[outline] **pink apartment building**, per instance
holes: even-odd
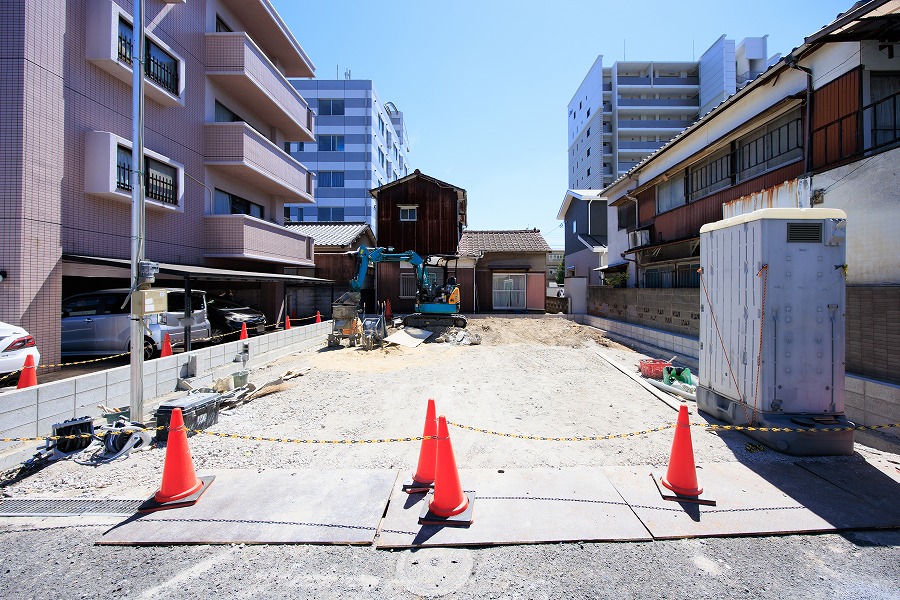
[[[287,142],[313,142],[313,114],[287,77],[312,77],[315,67],[268,0],[145,0],[145,86],[146,258],[163,265],[155,286],[182,287],[187,277],[193,289],[228,290],[263,309],[272,323],[281,315],[290,286],[324,283],[301,276],[313,273],[313,240],[283,227],[284,203],[312,203],[312,174],[283,150]],[[61,299],[76,292],[128,285],[130,252],[133,2],[129,0],[30,0],[2,3],[0,10],[2,115],[0,119],[0,270],[7,272],[0,286],[0,320],[24,326],[36,337],[46,365],[59,362],[59,324]]]

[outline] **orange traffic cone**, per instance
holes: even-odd
[[[679,495],[695,497],[699,496],[703,490],[698,483],[693,453],[688,412],[687,406],[682,405],[679,410],[667,473],[660,481],[665,487]]]
[[[171,345],[170,337],[169,333],[165,333],[164,335],[162,347],[160,354],[160,357],[172,356],[173,353]]]
[[[388,298],[385,302],[385,319],[389,321],[393,319],[393,316],[390,301]]]
[[[315,323],[321,323],[322,321],[320,311],[318,311],[317,310]]]
[[[248,334],[246,324],[246,322],[242,322],[241,329],[239,339],[241,340],[248,339]]]
[[[17,389],[25,388],[37,385],[36,368],[33,356],[29,354],[25,356],[25,361],[18,380]]]
[[[181,408],[175,408],[171,414],[161,486],[152,499],[144,503],[138,510],[143,512],[194,505],[215,477],[213,476],[200,478],[196,476],[187,442],[187,437]]]
[[[465,493],[462,489],[449,435],[446,419],[443,415],[438,418],[436,461],[434,491],[428,495],[429,500],[426,504],[419,518],[419,524],[428,524],[462,526],[469,526],[473,521],[472,515],[474,503],[474,492]]]
[[[285,330],[289,330],[291,328],[290,319],[290,318],[287,314],[285,317],[284,328]]]
[[[425,422],[422,441],[417,469],[411,480],[405,482],[402,486],[402,490],[408,493],[427,492],[433,487],[436,467],[437,433],[437,425],[435,403],[433,399],[428,399]]]

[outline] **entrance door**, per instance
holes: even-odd
[[[526,305],[526,274],[510,274],[494,273],[492,284],[493,310],[524,310]]]

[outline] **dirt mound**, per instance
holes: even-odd
[[[482,319],[473,319],[469,321],[468,329],[480,335],[485,345],[503,345],[537,343],[551,346],[580,347],[594,343],[606,347],[616,346],[597,329],[583,326],[563,318],[543,318],[539,319],[519,318],[505,318],[489,317]]]

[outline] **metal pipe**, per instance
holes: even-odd
[[[807,80],[806,88],[804,136],[805,137],[804,158],[804,174],[809,174],[811,170],[812,149],[811,130],[811,105],[813,86],[813,73],[811,69],[799,65],[796,58],[789,54],[786,61],[787,67],[805,72]]]
[[[143,145],[143,114],[144,88],[143,84],[144,48],[144,0],[136,0],[134,4],[134,17],[132,51],[132,155],[131,175],[132,195],[131,228],[131,274],[132,290],[130,339],[130,410],[131,418],[143,423],[143,390],[144,324],[140,312],[141,308],[135,300],[134,294],[141,284],[140,273],[140,264],[144,258],[145,213],[143,179],[144,160]]]

